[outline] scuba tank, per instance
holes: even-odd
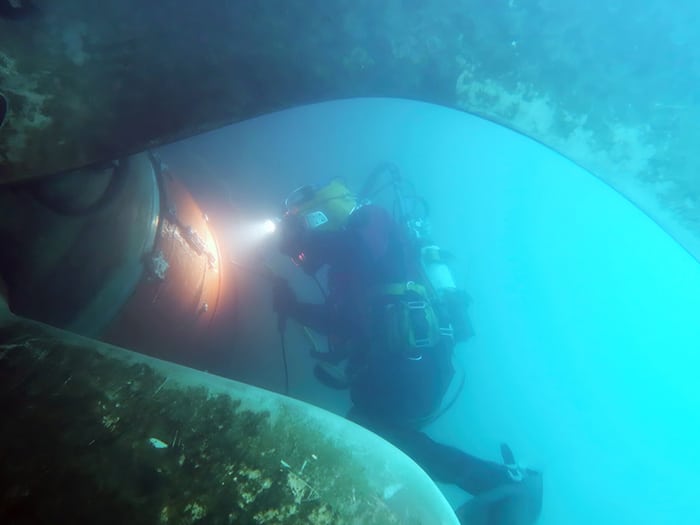
[[[435,291],[440,294],[457,288],[454,278],[440,247],[434,244],[421,247],[421,261],[424,273]]]
[[[427,282],[431,286],[436,297],[438,306],[443,316],[451,325],[454,342],[463,342],[473,335],[473,330],[467,312],[470,301],[468,294],[457,287],[452,271],[448,263],[452,256],[435,244],[422,246],[420,256],[422,269]]]
[[[431,238],[430,211],[427,201],[417,194],[414,187],[402,177],[398,166],[392,163],[382,163],[369,175],[359,194],[360,200],[371,200],[386,189],[392,190],[394,219],[404,227],[405,256],[410,266],[418,266],[408,269],[409,275],[418,272],[420,281],[424,284],[438,314],[442,335],[453,338],[454,342],[463,342],[474,334],[467,312],[470,301],[468,294],[458,287],[449,263],[454,260],[453,256],[435,244]]]

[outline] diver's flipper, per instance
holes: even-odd
[[[501,449],[501,453],[503,460],[504,464],[509,465],[515,465],[515,460],[514,455],[510,447],[506,443],[502,443],[500,447]]]
[[[340,390],[349,388],[350,383],[349,379],[347,376],[344,369],[340,367],[327,362],[320,361],[315,365],[313,370],[316,378],[325,385],[331,388]]]
[[[531,470],[521,468],[516,462],[513,452],[506,443],[501,443],[501,453],[510,481],[486,492],[477,495],[456,510],[456,514],[463,525],[532,525],[540,515],[542,502],[542,478],[541,473]]]
[[[501,453],[505,467],[507,468],[508,474],[512,481],[518,482],[523,480],[524,475],[523,471],[516,461],[513,453],[509,446],[505,443],[501,443]]]
[[[506,484],[484,493],[477,495],[456,510],[457,517],[462,525],[531,525],[535,523],[541,512],[542,496],[542,477],[540,473],[530,470],[525,470],[521,481]]]

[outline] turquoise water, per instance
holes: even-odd
[[[164,149],[164,154],[204,204],[224,201],[231,210],[230,227],[218,233],[230,252],[243,261],[262,255],[308,299],[318,300],[318,292],[287,261],[267,249],[247,228],[278,212],[281,200],[294,187],[340,175],[357,186],[379,161],[394,161],[432,205],[436,240],[460,257],[460,279],[475,300],[471,311],[477,336],[459,349],[457,359],[468,378],[457,404],[429,429],[432,435],[484,457],[497,459],[498,442],[509,441],[520,460],[545,472],[545,503],[541,523],[698,523],[700,512],[693,489],[700,461],[697,444],[699,310],[700,190],[698,171],[700,48],[696,29],[700,11],[694,2],[568,2],[549,0],[388,1],[280,2],[265,5],[167,2],[149,11],[137,2],[118,2],[97,10],[81,0],[70,0],[59,6],[42,6],[42,17],[29,21],[35,45],[24,48],[8,41],[1,89],[12,96],[13,116],[41,129],[68,107],[69,121],[80,120],[75,106],[44,107],[51,101],[85,101],[114,92],[163,97],[144,118],[163,124],[162,134],[173,132],[185,102],[207,107],[228,98],[240,118],[295,103],[355,94],[392,94],[439,102],[507,123],[572,158],[624,193],[624,197],[556,153],[520,135],[465,114],[423,104],[394,100],[355,100],[308,107],[266,117]],[[220,373],[280,391],[283,375],[266,285],[251,277],[241,284],[242,315],[230,328],[235,350]],[[313,378],[303,335],[289,328],[291,394],[344,414],[349,404],[344,394],[322,389]],[[124,104],[107,96],[93,107],[121,107],[129,135],[140,127]],[[64,70],[82,73],[68,76],[69,96],[43,95],[44,83],[61,85]],[[103,88],[84,94],[88,77],[104,68]],[[11,143],[16,149],[34,141],[13,129]],[[52,57],[51,68],[37,67],[36,48]],[[175,63],[162,60],[155,42],[164,42]],[[180,102],[157,111],[168,94],[180,93]],[[224,82],[219,59],[236,76],[232,85]],[[443,487],[454,503],[466,497],[450,487]],[[144,57],[145,73],[140,69],[127,51]],[[107,50],[106,67],[89,61]],[[50,144],[80,143],[51,138]],[[694,254],[694,261],[673,237]]]
[[[455,252],[461,261],[460,276],[474,300],[471,310],[476,336],[458,349],[457,359],[466,372],[467,383],[454,407],[427,430],[433,437],[489,459],[498,460],[498,443],[508,441],[521,462],[545,472],[545,493],[541,524],[698,523],[700,512],[693,486],[700,459],[695,445],[700,435],[696,419],[700,393],[694,381],[700,371],[700,330],[696,317],[700,307],[700,264],[628,200],[570,161],[528,138],[478,118],[436,106],[400,100],[370,99],[334,102],[290,110],[234,126],[164,150],[165,159],[183,167],[202,196],[226,193],[238,209],[238,219],[275,213],[277,204],[295,186],[340,175],[357,186],[380,161],[393,160],[431,203],[435,238],[442,246]],[[279,390],[282,374],[265,287],[258,283],[247,290],[251,306],[243,317],[237,345],[244,350],[232,358],[232,377]],[[343,395],[323,389],[311,376],[306,342],[297,334],[288,335],[291,395],[343,413],[349,404]],[[270,252],[266,258],[296,281],[295,286],[308,298],[314,298],[313,287],[293,271],[292,265]],[[467,497],[449,487],[442,487],[455,504]],[[222,235],[235,245],[236,227]],[[238,245],[241,258],[253,247]]]

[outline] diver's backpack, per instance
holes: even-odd
[[[451,340],[453,336],[451,325],[441,326],[439,317],[425,287],[421,284],[411,281],[399,283],[394,283],[376,287],[372,315],[373,346],[381,351],[412,360],[420,360],[425,352],[439,345],[444,338]]]
[[[428,287],[413,281],[378,286],[375,290],[371,320],[373,350],[398,356],[413,360],[420,360],[425,352],[440,346],[452,348],[456,342],[465,341],[471,334],[471,325],[466,314],[467,296],[456,291],[438,296]]]
[[[466,341],[473,333],[467,312],[469,301],[468,295],[457,287],[448,264],[449,254],[435,245],[424,245],[415,256],[420,259],[420,270],[415,272],[417,280],[376,286],[373,290],[372,333],[378,347],[384,351],[400,355],[409,359],[419,360],[426,349],[433,348],[441,344],[447,344],[450,348],[456,343]]]

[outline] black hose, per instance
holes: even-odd
[[[9,112],[9,103],[7,99],[4,94],[0,93],[0,129],[2,128],[7,116]]]
[[[315,282],[318,288],[324,299],[324,300],[328,300],[328,295],[326,291],[316,275],[317,274],[315,274],[311,276]]]
[[[287,395],[289,394],[289,376],[288,369],[286,348],[285,339],[285,330],[279,330],[281,344],[284,372],[285,385],[284,388],[284,394]]]
[[[359,193],[360,199],[370,199],[380,193],[385,189],[397,183],[400,178],[399,168],[394,163],[388,162],[383,162],[376,167],[367,177]],[[381,186],[377,186],[387,174],[389,177]]]
[[[459,383],[456,390],[453,395],[446,404],[436,410],[435,412],[424,417],[412,420],[413,424],[421,427],[433,422],[439,418],[452,408],[462,393],[466,380],[466,374],[462,366],[459,364],[457,371],[459,375]]]
[[[100,196],[92,202],[88,204],[80,206],[67,200],[55,197],[46,191],[45,180],[40,180],[37,182],[28,185],[28,191],[36,201],[46,208],[57,214],[67,216],[86,216],[104,208],[112,202],[120,192],[124,185],[127,178],[123,172],[126,161],[121,161],[118,165],[114,166],[107,186]],[[57,174],[53,177],[61,176]],[[61,175],[65,175],[64,171]]]

